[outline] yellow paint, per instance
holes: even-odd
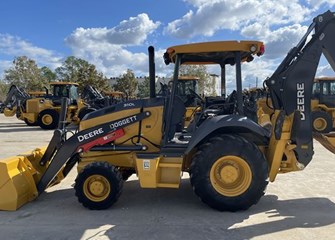
[[[182,164],[183,158],[167,158],[161,156],[151,159],[142,159],[136,158],[136,168],[140,183],[141,188],[156,188],[160,187],[169,188],[178,188],[180,183]]]
[[[232,197],[238,196],[243,194],[249,187],[251,183],[252,177],[252,172],[247,162],[243,159],[239,157],[235,156],[225,156],[218,159],[212,166],[210,172],[210,178],[211,184],[215,189],[219,193],[225,196]]]

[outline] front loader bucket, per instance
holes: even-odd
[[[0,160],[0,210],[15,210],[17,209],[26,203],[33,200],[38,196],[38,192],[36,186],[40,178],[42,173],[45,171],[45,167],[40,167],[39,162],[43,155],[46,149],[35,149],[34,151]]]

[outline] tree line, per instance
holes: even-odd
[[[86,85],[90,85],[102,92],[107,91],[119,91],[124,92],[127,98],[132,98],[136,97],[143,98],[149,96],[149,78],[145,76],[145,80],[141,83],[138,82],[133,71],[129,69],[123,74],[118,77],[116,83],[112,86],[109,85],[109,79],[102,73],[98,71],[94,65],[82,59],[71,56],[67,57],[62,63],[60,67],[57,67],[54,71],[45,66],[39,67],[35,61],[25,56],[15,57],[12,63],[12,66],[4,71],[3,79],[0,79],[0,100],[3,101],[6,97],[9,87],[13,84],[28,91],[42,91],[49,83],[54,81],[69,82],[74,82],[79,84],[79,93]],[[215,91],[215,84],[210,79],[209,75],[205,66],[197,65],[189,65],[181,67],[180,75],[191,75],[199,78],[198,85],[200,93],[204,92],[206,89],[212,92]]]

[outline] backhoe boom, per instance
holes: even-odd
[[[296,111],[301,113],[293,118],[291,138],[292,143],[297,144],[295,151],[298,161],[306,166],[311,161],[313,154],[313,141],[311,119],[311,100],[313,83],[322,53],[323,53],[334,70],[335,70],[335,45],[333,44],[335,37],[335,18],[334,13],[328,11],[313,19],[313,22],[299,44],[291,50],[270,78],[266,80],[266,84],[269,89],[274,110],[283,111],[287,117],[291,115]],[[280,124],[276,124],[275,131],[280,132]],[[310,34],[314,29],[314,34],[312,34],[311,39],[307,41]]]

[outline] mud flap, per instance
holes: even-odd
[[[0,210],[16,210],[24,204],[35,199],[38,195],[36,184],[39,180],[41,176],[41,173],[44,169],[37,165],[44,153],[44,149],[36,149],[33,151],[28,153],[15,156],[0,160]]]

